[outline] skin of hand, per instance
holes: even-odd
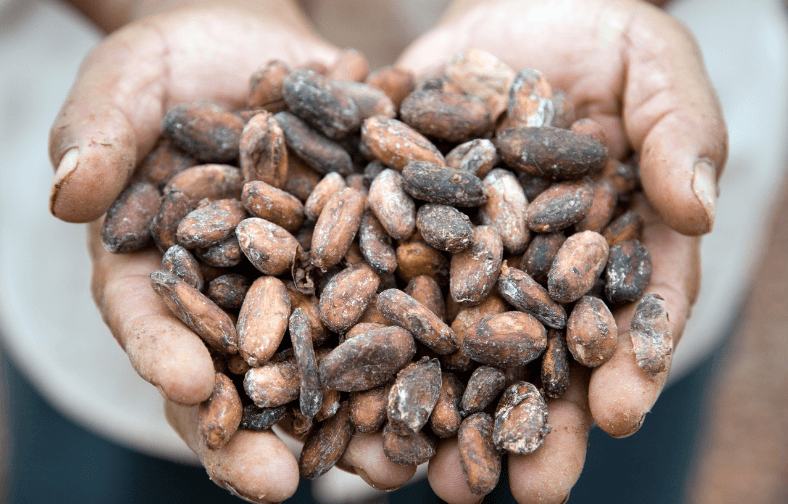
[[[91,291],[103,318],[139,375],[157,387],[166,400],[165,415],[176,432],[198,456],[212,480],[235,495],[253,502],[280,502],[295,493],[299,482],[298,464],[282,440],[270,432],[239,431],[225,447],[210,451],[198,434],[200,403],[209,397],[214,387],[214,367],[206,346],[197,335],[174,316],[150,286],[150,273],[161,266],[161,254],[154,249],[128,254],[113,254],[106,251],[100,240],[101,216],[124,187],[137,161],[146,155],[159,135],[159,123],[165,111],[175,104],[207,97],[235,109],[245,104],[250,74],[271,58],[283,59],[293,67],[315,60],[332,63],[339,51],[317,37],[295,5],[281,0],[228,0],[183,6],[184,1],[174,0],[175,8],[160,3],[140,2],[134,15],[155,14],[128,24],[107,38],[86,57],[71,91],[50,132],[50,155],[56,171],[50,204],[53,215],[70,222],[90,222],[89,249],[93,263]],[[416,471],[389,463],[382,451],[382,436],[355,436],[340,464],[374,487],[386,490],[401,487]],[[92,3],[83,1],[82,10],[91,12]]]
[[[434,70],[462,50],[475,47],[495,55],[516,70],[529,67],[542,71],[554,88],[564,89],[575,102],[578,117],[591,117],[604,125],[610,144],[610,155],[620,159],[633,150],[639,154],[641,180],[646,198],[640,198],[636,208],[645,221],[642,241],[650,252],[654,268],[647,292],[659,293],[666,301],[674,343],[678,344],[700,287],[700,237],[712,229],[716,209],[717,181],[727,157],[727,131],[718,100],[706,74],[700,53],[691,34],[676,20],[647,2],[631,0],[499,0],[495,1],[460,0],[450,7],[438,25],[411,45],[397,63],[421,75]],[[613,311],[618,327],[618,343],[611,360],[589,372],[577,368],[566,396],[547,402],[552,430],[543,447],[528,456],[509,456],[510,487],[518,503],[564,503],[583,468],[589,429],[594,422],[613,437],[625,437],[637,431],[665,384],[670,369],[653,376],[640,369],[635,361],[629,331],[635,303]],[[478,502],[481,497],[472,494],[463,480],[455,441],[445,441],[429,465],[429,482],[438,496],[453,504]]]
[[[50,204],[53,215],[70,222],[86,222],[99,218],[123,188],[136,164],[152,147],[159,134],[159,123],[165,111],[175,104],[206,97],[236,109],[246,102],[249,75],[274,56],[296,66],[313,59],[332,62],[338,51],[317,37],[293,5],[284,1],[239,1],[181,7],[132,22],[109,36],[88,55],[50,133],[50,156],[56,171]],[[93,221],[89,247],[93,263],[92,293],[105,321],[139,375],[157,387],[167,401],[166,414],[171,425],[198,456],[213,480],[236,495],[255,502],[279,502],[294,494],[299,482],[298,465],[283,441],[270,432],[241,432],[220,450],[210,451],[198,435],[199,403],[207,399],[213,388],[215,372],[207,348],[197,335],[172,315],[150,286],[149,273],[160,268],[161,254],[154,250],[116,256],[104,250],[99,237],[100,221]]]

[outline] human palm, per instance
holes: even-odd
[[[535,68],[543,71],[553,85],[568,92],[582,116],[593,117],[605,126],[612,156],[620,158],[632,150],[640,154],[642,183],[648,200],[638,204],[646,222],[643,240],[653,256],[652,290],[665,297],[676,343],[681,335],[699,284],[699,239],[691,236],[710,231],[716,197],[715,177],[725,163],[726,139],[721,113],[691,38],[677,23],[653,7],[633,0],[529,0],[486,2],[456,7],[439,25],[406,49],[398,63],[420,74],[448,60],[458,51],[473,47],[495,54],[514,68]],[[231,5],[197,7],[175,10],[133,23],[110,36],[87,57],[70,95],[51,130],[50,156],[57,169],[50,203],[51,213],[64,220],[83,223],[100,217],[124,187],[135,165],[154,145],[163,112],[176,103],[206,98],[237,108],[245,101],[249,76],[261,63],[276,57],[296,66],[310,60],[332,61],[338,51],[315,35],[297,12],[283,2],[236,2]],[[90,251],[94,262],[92,292],[102,315],[138,373],[163,392],[171,425],[198,455],[213,480],[238,495],[254,501],[280,501],[292,495],[298,483],[297,464],[283,443],[273,433],[239,431],[223,449],[210,451],[197,436],[198,404],[210,395],[214,379],[213,363],[201,339],[174,317],[150,287],[149,273],[160,266],[161,255],[153,250],[116,256],[105,251],[98,237],[98,223],[92,223]],[[618,311],[619,343],[612,360],[592,372],[573,367],[573,382],[564,397],[548,402],[552,432],[541,449],[530,455],[509,457],[510,486],[518,502],[561,502],[581,473],[591,423],[595,422],[615,437],[633,433],[657,398],[667,376],[667,371],[652,378],[635,365],[627,330],[632,306]],[[389,463],[383,455],[379,436],[355,436],[340,465],[354,470],[368,483],[379,488],[396,488],[413,476],[413,470]],[[472,502],[478,500],[466,487],[458,460],[456,441],[444,441],[430,464],[429,481],[436,493],[449,502]]]
[[[565,90],[576,104],[578,117],[590,117],[603,124],[610,144],[610,155],[620,160],[634,151],[639,155],[641,183],[647,199],[639,199],[636,208],[645,221],[642,241],[651,253],[653,269],[649,291],[665,297],[675,345],[681,337],[700,285],[699,235],[712,230],[716,200],[716,181],[727,156],[727,133],[719,106],[693,39],[680,23],[646,2],[623,0],[501,0],[492,2],[468,2],[455,11],[449,11],[440,24],[405,50],[398,63],[419,73],[432,70],[461,50],[476,48],[492,53],[515,69],[532,68],[541,70],[553,86]],[[525,456],[509,455],[510,488],[518,502],[563,502],[582,471],[590,426],[595,422],[610,435],[620,438],[636,432],[664,386],[670,369],[651,377],[636,365],[629,333],[634,304],[613,311],[620,332],[615,353],[607,363],[589,372],[576,367],[571,387],[564,397],[547,402],[552,431],[539,451]],[[473,502],[478,499],[464,486],[455,442],[445,442],[430,465],[429,480],[436,493],[448,502]]]

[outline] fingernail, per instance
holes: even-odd
[[[637,422],[630,431],[617,435],[611,437],[618,439],[624,438],[630,436],[639,430],[642,426],[644,422],[647,413],[643,413]]]
[[[74,172],[78,165],[79,157],[79,150],[75,147],[71,147],[62,157],[55,173],[50,196],[50,211],[54,216],[55,212],[55,206],[58,195],[64,181]]]
[[[694,193],[703,207],[708,219],[708,231],[712,230],[716,215],[717,195],[716,170],[713,163],[709,160],[704,158],[695,163],[692,184],[692,188]]]

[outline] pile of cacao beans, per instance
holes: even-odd
[[[329,66],[317,62],[296,69],[279,60],[269,61],[251,77],[247,107],[234,111],[208,101],[178,104],[161,121],[161,138],[106,215],[101,234],[106,249],[120,254],[154,246],[163,253],[161,269],[151,274],[151,285],[177,317],[203,339],[215,361],[216,383],[213,395],[201,407],[201,437],[210,449],[221,448],[238,429],[264,430],[277,424],[304,443],[299,463],[302,476],[316,479],[339,460],[355,432],[382,432],[383,448],[392,463],[420,465],[436,454],[436,439],[458,436],[462,467],[471,491],[483,496],[497,485],[502,453],[528,454],[539,448],[550,431],[547,399],[561,397],[569,384],[570,359],[590,368],[603,365],[614,352],[619,335],[611,309],[638,301],[630,332],[639,366],[649,373],[662,372],[673,349],[664,303],[660,296],[643,294],[651,275],[651,256],[639,240],[644,221],[630,206],[639,187],[637,161],[609,159],[604,128],[593,119],[575,118],[575,108],[567,93],[553,88],[537,69],[514,70],[492,55],[474,49],[458,54],[439,71],[418,80],[408,71],[391,65],[370,73],[364,55],[347,49]]]

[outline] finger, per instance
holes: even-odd
[[[74,222],[86,222],[99,218],[123,189],[137,161],[150,150],[159,134],[159,124],[165,111],[176,103],[201,99],[210,99],[231,107],[241,105],[246,97],[249,77],[257,67],[276,56],[295,65],[310,59],[328,59],[336,52],[304,29],[299,31],[271,20],[275,16],[252,10],[200,7],[186,11],[178,11],[135,23],[111,35],[88,55],[70,92],[50,131],[49,151],[51,161],[56,170],[50,197],[50,210],[57,218]],[[205,43],[208,36],[222,43]]]
[[[637,431],[660,394],[669,375],[670,358],[666,370],[655,375],[651,375],[640,368],[636,361],[630,336],[629,328],[636,302],[615,312],[618,329],[618,342],[612,357],[605,364],[593,370],[589,386],[589,402],[592,415],[597,424],[607,433],[615,437],[625,437]],[[664,298],[675,348],[681,338],[692,307],[696,299],[700,283],[700,238],[679,234],[656,217],[641,200],[639,207],[640,214],[647,216],[643,232],[643,243],[649,250],[652,262],[651,283],[645,292],[658,294]]]
[[[212,481],[235,495],[248,501],[260,503],[281,502],[293,495],[298,487],[299,473],[297,462],[283,441],[270,430],[255,432],[244,430],[237,430],[228,443],[218,450],[210,450],[206,445],[203,437],[199,435],[200,408],[196,406],[183,406],[168,401],[164,407],[168,422],[189,447],[197,455]]]
[[[711,230],[716,213],[717,179],[723,170],[728,148],[727,132],[720,105],[704,67],[701,54],[692,36],[682,24],[659,9],[644,2],[579,2],[575,0],[550,2],[549,10],[540,3],[530,5],[512,1],[495,2],[495,8],[475,2],[463,12],[448,17],[438,27],[419,39],[404,52],[398,63],[420,73],[437,68],[457,52],[472,47],[496,54],[515,69],[534,68],[543,72],[553,86],[566,90],[576,105],[579,117],[591,117],[605,126],[613,157],[621,157],[629,145],[641,154],[641,171],[644,190],[663,219],[673,228],[685,234],[702,234]],[[528,29],[510,18],[529,19]]]
[[[383,444],[382,433],[366,434],[356,432],[337,465],[342,468],[358,475],[368,484],[376,489],[389,491],[399,488],[409,481],[416,472],[417,466],[404,466],[391,462],[386,456],[383,450]]]
[[[509,484],[516,501],[521,504],[560,504],[566,501],[571,490],[577,481],[583,468],[590,430],[593,424],[588,404],[588,369],[573,364],[570,371],[570,385],[565,393],[559,398],[548,401],[548,415],[551,431],[545,438],[543,445],[534,452],[527,455],[509,455]]]
[[[628,138],[640,155],[640,170],[643,189],[657,212],[668,225],[683,234],[696,235],[711,231],[716,216],[717,180],[725,164],[728,148],[727,130],[720,105],[705,69],[700,51],[690,32],[678,21],[656,8],[644,5],[644,14],[633,18],[626,31],[628,41],[626,86],[623,97],[623,114]]]
[[[483,497],[472,493],[468,485],[460,463],[457,437],[439,441],[437,452],[429,462],[428,469],[428,482],[437,496],[450,504],[474,504],[482,501]]]
[[[103,249],[99,235],[100,222],[95,222],[91,224],[90,243],[93,265],[91,288],[94,299],[106,324],[127,355],[133,368],[142,378],[156,386],[167,399],[184,404],[197,404],[208,398],[213,390],[215,373],[212,359],[203,341],[183,323],[175,317],[152,288],[150,282],[150,273],[161,267],[161,255],[155,250],[126,254],[112,254]]]

